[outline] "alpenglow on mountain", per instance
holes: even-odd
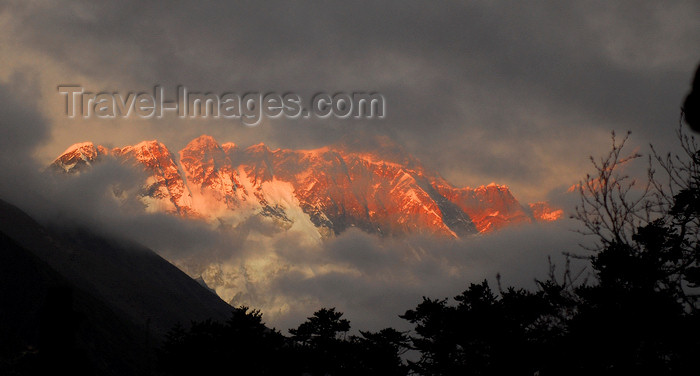
[[[166,212],[233,226],[251,216],[258,215],[284,228],[301,225],[323,237],[336,235],[352,227],[371,233],[394,235],[418,233],[455,237],[494,230],[511,224],[559,219],[564,213],[541,202],[523,206],[514,197],[507,186],[491,184],[474,188],[454,187],[436,173],[425,168],[421,163],[398,146],[385,139],[375,139],[372,147],[348,143],[340,143],[312,150],[271,149],[261,143],[244,149],[232,143],[219,144],[211,136],[203,135],[193,140],[175,155],[159,141],[145,141],[136,145],[110,149],[88,142],[76,144],[70,147],[52,163],[51,167],[59,172],[78,173],[106,158],[113,158],[143,168],[148,176],[140,195],[148,211]]]

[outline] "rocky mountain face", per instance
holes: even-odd
[[[271,149],[261,143],[244,149],[232,143],[219,144],[212,137],[204,135],[193,140],[176,155],[158,141],[145,141],[133,146],[110,149],[87,142],[73,145],[53,162],[52,169],[69,173],[78,173],[104,158],[113,158],[142,167],[149,176],[142,192],[142,200],[149,210],[170,212],[185,216],[233,225],[252,215],[262,215],[285,229],[299,222],[316,231],[320,237],[332,236],[352,227],[383,235],[422,233],[456,237],[493,230],[516,223],[557,220],[564,213],[542,202],[522,206],[506,186],[493,184],[472,188],[454,187],[437,174],[424,168],[420,162],[394,144],[384,139],[372,148],[343,143],[312,150]]]

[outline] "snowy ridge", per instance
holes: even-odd
[[[110,155],[143,168],[150,175],[144,185],[142,200],[150,211],[163,211],[233,227],[252,216],[263,217],[284,229],[299,229],[318,238],[332,236],[352,227],[383,235],[423,233],[454,237],[495,230],[504,226],[525,222],[558,220],[564,213],[541,202],[522,206],[513,196],[507,186],[493,183],[475,188],[460,188],[452,186],[437,174],[426,170],[417,160],[386,139],[380,140],[381,150],[369,151],[345,144],[333,145],[309,150],[271,149],[262,143],[242,149],[232,142],[220,144],[211,136],[203,135],[192,141],[176,154],[171,153],[165,145],[154,140],[110,150],[87,142],[72,145],[51,164],[57,171],[76,173],[96,162],[103,156]]]

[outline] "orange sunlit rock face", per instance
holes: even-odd
[[[555,221],[561,219],[565,212],[561,209],[553,208],[546,202],[538,202],[536,203],[530,203],[529,206],[532,212],[533,217],[538,221]]]
[[[523,207],[511,193],[508,186],[492,184],[475,188],[459,188],[451,185],[436,173],[426,170],[415,158],[387,140],[382,140],[382,147],[369,151],[355,145],[339,144],[312,150],[270,149],[263,143],[242,149],[232,143],[218,144],[212,137],[204,135],[193,140],[177,154],[171,153],[164,144],[153,140],[111,150],[89,143],[75,144],[52,163],[54,169],[70,173],[79,172],[108,155],[142,167],[149,175],[143,196],[146,204],[168,212],[214,220],[252,210],[283,224],[291,225],[295,221],[293,211],[302,212],[321,234],[337,234],[352,227],[384,235],[423,233],[452,237],[460,237],[474,233],[492,231],[511,224],[558,220],[564,213],[541,202]]]
[[[477,228],[481,232],[486,232],[498,229],[506,225],[532,221],[533,219],[513,196],[507,186],[492,184],[486,186],[482,186],[475,188],[455,188],[448,185],[439,185],[437,188],[443,195],[456,204],[471,217]]]
[[[89,167],[92,163],[100,160],[101,158],[110,153],[107,149],[101,146],[96,146],[91,142],[76,143],[67,149],[62,154],[51,166],[53,168],[62,171],[76,171],[76,172],[85,167]]]

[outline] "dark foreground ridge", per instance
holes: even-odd
[[[0,200],[0,352],[0,374],[8,374],[3,367],[28,373],[62,369],[72,374],[80,373],[106,375],[150,373],[147,365],[153,363],[155,352],[168,330],[177,324],[209,319],[224,320],[230,316],[232,308],[222,300],[155,253],[139,245],[103,238],[84,230],[67,230],[49,229],[39,224],[19,209]]]

